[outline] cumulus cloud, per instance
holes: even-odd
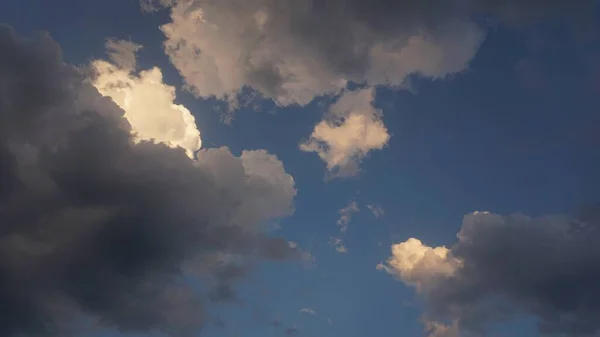
[[[483,212],[475,212],[464,217],[462,228],[458,234],[458,242],[450,248],[440,247],[430,247],[413,238],[392,247],[392,255],[387,262],[378,267],[394,275],[407,284],[414,286],[425,302],[427,326],[433,336],[456,336],[459,331],[478,333],[484,331],[487,324],[503,320],[518,312],[524,312],[537,317],[540,333],[575,335],[596,335],[600,330],[600,324],[597,318],[600,314],[600,294],[597,285],[600,281],[598,266],[600,262],[600,237],[598,212],[589,212],[577,218],[554,215],[534,218],[519,214],[505,216]]]
[[[325,119],[317,124],[309,139],[300,144],[300,150],[308,152],[315,152],[326,164],[328,172],[330,178],[354,176],[360,171],[359,163],[373,150],[381,150],[388,142],[390,136],[381,118],[382,113],[372,105],[374,97],[374,89],[365,89],[345,92],[336,103],[331,106],[328,114]]]
[[[62,336],[85,330],[91,323],[129,333],[149,333],[157,331],[176,336],[193,336],[210,319],[203,296],[221,299],[230,285],[245,274],[252,261],[260,259],[283,259],[298,255],[284,239],[264,236],[261,223],[293,213],[294,181],[277,158],[261,150],[244,152],[237,158],[227,148],[201,149],[196,160],[189,158],[183,149],[171,147],[170,138],[154,140],[135,119],[138,107],[131,105],[123,109],[110,98],[102,96],[79,70],[63,63],[59,46],[46,34],[31,39],[20,38],[8,27],[0,26],[0,37],[0,167],[0,335],[8,337],[25,336]],[[162,96],[154,101],[170,113],[181,116],[181,111],[172,107],[172,97],[160,91],[168,89],[152,71],[136,76],[112,64],[104,63],[124,84],[121,105],[128,96],[134,102],[141,97]],[[216,287],[205,294],[189,287],[183,276],[203,277]],[[146,117],[170,120],[171,116],[157,117],[154,105]]]
[[[230,109],[240,106],[240,94],[248,88],[281,106],[306,105],[316,97],[339,94],[352,82],[370,86],[407,87],[411,75],[435,79],[442,79],[467,69],[484,39],[490,22],[497,21],[512,24],[522,24],[550,14],[559,14],[578,18],[593,12],[595,0],[508,1],[488,0],[413,1],[405,0],[237,0],[221,1],[199,0],[141,0],[142,7],[148,10],[164,7],[170,7],[170,21],[160,27],[165,36],[164,50],[183,78],[187,89],[199,97],[213,97],[230,102]],[[387,135],[380,120],[363,114],[351,114],[342,120],[324,121],[318,125],[306,150],[318,153],[330,168],[340,169],[341,176],[356,174],[358,161],[345,159],[381,147],[382,137],[374,144],[365,144],[365,137],[359,140],[347,135],[368,130]],[[358,147],[330,150],[331,143],[352,142]]]
[[[465,69],[485,37],[486,28],[472,20],[475,16],[489,15],[503,22],[519,23],[557,13],[573,16],[588,12],[594,0],[573,2],[565,0],[539,1],[507,1],[485,0],[449,1],[336,0],[315,2],[311,0],[244,0],[222,1],[194,0],[142,0],[142,6],[148,9],[171,6],[171,21],[160,28],[166,36],[165,49],[172,62],[182,75],[190,90],[201,97],[233,98],[244,87],[250,87],[281,105],[297,104],[304,105],[317,96],[339,92],[350,81],[375,85],[402,85],[411,73],[432,78],[442,78]]]
[[[182,75],[190,90],[201,97],[234,98],[243,87],[251,87],[280,105],[307,104],[317,96],[339,92],[351,81],[376,85],[402,85],[410,73],[439,78],[464,70],[475,54],[484,36],[483,30],[469,20],[457,5],[400,1],[379,0],[373,3],[360,0],[338,0],[317,3],[309,0],[284,1],[262,0],[227,1],[183,0],[171,2],[171,22],[160,27],[166,36],[165,49],[172,62]]]
[[[190,158],[201,146],[200,132],[196,125],[194,117],[186,107],[174,103],[175,97],[175,88],[163,83],[162,72],[160,68],[156,67],[136,73],[135,68],[136,60],[135,53],[142,47],[130,41],[108,40],[106,46],[109,55],[113,63],[103,60],[96,60],[91,63],[92,70],[96,73],[92,84],[102,95],[108,96],[120,107],[125,111],[125,116],[130,124],[137,140],[151,140],[164,143],[172,147],[183,147]]]

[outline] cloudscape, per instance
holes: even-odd
[[[395,0],[157,0],[57,1],[24,0],[0,2],[0,336],[10,337],[385,336],[463,337],[474,336],[600,336],[600,3],[596,0]]]

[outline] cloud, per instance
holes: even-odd
[[[331,237],[329,243],[329,244],[335,248],[336,252],[341,253],[347,253],[347,248],[346,248],[342,239],[338,237]]]
[[[433,321],[425,321],[425,329],[429,337],[459,337],[460,333],[458,329],[457,322],[455,321],[450,324],[445,324]]]
[[[230,112],[249,103],[245,98],[249,90],[275,102],[278,106],[307,105],[317,97],[342,94],[348,87],[348,83],[358,83],[367,87],[384,86],[398,88],[409,87],[411,75],[433,79],[443,79],[466,70],[485,38],[489,25],[495,21],[512,25],[529,23],[533,20],[553,15],[579,18],[590,13],[595,0],[571,1],[563,0],[539,1],[457,0],[453,1],[363,0],[241,0],[219,1],[197,0],[140,0],[145,10],[169,7],[171,21],[159,27],[165,36],[164,49],[171,62],[183,77],[186,89],[199,97],[214,98],[228,102]],[[379,114],[361,104],[355,107],[347,106],[342,115],[332,114],[316,126],[309,140],[301,145],[302,150],[316,153],[326,162],[329,178],[354,176],[358,173],[360,161],[372,150],[381,149],[390,138]],[[225,116],[224,121],[231,121],[232,116]]]
[[[146,141],[147,137],[133,138],[132,131],[146,130],[131,120],[136,116],[100,94],[79,70],[63,63],[59,46],[46,33],[31,39],[20,38],[8,27],[0,26],[0,98],[0,242],[0,335],[8,337],[25,336],[60,336],[79,333],[91,323],[129,333],[148,333],[159,331],[175,336],[193,336],[211,319],[202,294],[189,287],[182,276],[199,277],[215,285],[230,285],[245,274],[254,261],[261,259],[279,260],[298,256],[284,239],[264,236],[261,223],[293,213],[294,181],[277,158],[261,150],[244,152],[237,158],[227,148],[201,149],[196,160],[190,159],[183,149],[156,142]],[[106,63],[129,86],[126,90],[133,95],[139,85],[159,96],[166,86],[159,81],[155,70],[135,76]],[[167,95],[156,100],[170,113],[182,115],[171,105],[172,97]],[[152,120],[156,112],[151,110],[146,117]]]
[[[600,312],[600,294],[597,285],[600,281],[600,274],[597,267],[600,262],[600,236],[597,212],[589,211],[576,218],[554,215],[534,218],[519,214],[505,216],[484,212],[475,212],[464,217],[462,228],[458,234],[458,242],[450,248],[440,247],[430,247],[413,238],[392,247],[392,255],[386,263],[379,266],[404,282],[415,287],[425,303],[425,316],[433,335],[445,335],[455,336],[458,330],[466,332],[482,332],[488,324],[506,319],[517,312],[524,312],[537,317],[540,333],[575,335],[596,335],[600,330],[600,324],[597,319]]]
[[[300,311],[300,313],[304,313],[316,316],[317,314],[315,310],[310,308],[302,308]]]
[[[113,63],[102,60],[96,60],[91,63],[91,67],[95,74],[93,85],[103,95],[111,97],[114,102],[125,111],[125,117],[129,122],[138,140],[153,140],[164,143],[172,147],[183,147],[190,158],[201,146],[200,132],[196,125],[194,117],[186,107],[174,103],[175,97],[175,88],[163,83],[162,72],[160,68],[156,67],[135,73],[135,53],[141,46],[128,41],[122,41],[108,40],[106,46]]]
[[[358,212],[360,211],[356,202],[357,201],[352,201],[348,203],[348,205],[338,211],[339,215],[340,213],[340,218],[338,219],[337,224],[339,228],[341,233],[345,233],[351,220],[353,214]]]
[[[316,262],[316,257],[311,253],[299,247],[298,243],[291,241],[287,243],[289,247],[297,251],[301,258],[304,262],[306,267],[313,267]]]
[[[512,0],[508,1],[488,0],[445,1],[343,0],[318,1],[308,0],[242,0],[220,1],[194,0],[141,0],[142,7],[151,10],[161,7],[170,7],[170,21],[160,27],[165,36],[165,51],[191,91],[201,97],[215,97],[228,100],[233,99],[245,87],[250,87],[283,106],[294,104],[305,105],[318,96],[338,93],[351,81],[371,85],[401,86],[405,84],[408,76],[415,74],[431,78],[443,78],[466,69],[484,39],[490,20],[513,25],[524,25],[549,16],[572,19],[576,23],[593,16],[596,0],[571,1],[567,0]],[[485,24],[475,18],[486,17]]]
[[[306,105],[317,96],[338,93],[351,81],[373,85],[402,85],[412,73],[434,78],[442,78],[465,69],[475,54],[484,37],[484,30],[469,20],[469,14],[460,5],[433,1],[420,2],[379,0],[374,2],[359,0],[338,0],[316,3],[310,0],[284,1],[260,0],[209,1],[203,0],[172,1],[171,22],[160,27],[166,37],[165,51],[184,79],[190,90],[200,97],[235,98],[242,88],[250,87],[283,106],[294,104]]]
[[[345,92],[336,103],[331,106],[328,114],[323,121],[319,122],[308,140],[300,144],[300,150],[308,152],[315,152],[327,165],[329,177],[346,177],[355,175],[360,171],[359,164],[372,150],[380,150],[386,145],[390,137],[381,119],[382,112],[373,106],[374,92],[371,88],[361,90]]]
[[[130,70],[134,70],[137,64],[136,53],[144,47],[131,41],[110,39],[107,39],[105,46],[108,52],[109,56],[115,65],[122,69]]]
[[[382,207],[372,204],[368,205],[367,206],[367,207],[372,213],[375,218],[378,218],[384,215],[385,213]]]

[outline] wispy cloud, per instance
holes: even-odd
[[[378,218],[384,215],[385,214],[383,208],[377,205],[373,204],[370,204],[366,206],[371,212],[375,218]]]
[[[315,310],[311,308],[302,308],[300,311],[300,313],[304,313],[317,316],[317,314]]]
[[[300,255],[300,256],[306,267],[314,267],[316,263],[316,258],[311,252],[307,251],[306,250],[299,247],[298,243],[294,242],[295,241],[291,241],[287,243],[289,247],[296,250]]]
[[[351,201],[344,207],[338,211],[340,216],[337,222],[338,227],[341,233],[346,233],[346,232],[354,214],[360,211],[360,210],[356,201]]]

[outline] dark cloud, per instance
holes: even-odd
[[[215,302],[231,302],[237,299],[236,294],[231,284],[225,283],[220,283],[209,292],[209,297],[210,301]]]
[[[290,203],[295,193],[292,178],[284,172],[280,161],[263,151],[247,151],[240,157],[234,157],[227,148],[200,150],[198,161],[190,160],[182,149],[145,141],[136,144],[132,139],[130,127],[119,108],[109,99],[101,96],[76,69],[63,63],[59,46],[45,33],[31,39],[19,38],[8,26],[0,26],[0,178],[0,335],[8,337],[25,336],[61,336],[86,328],[90,318],[98,324],[128,332],[160,331],[177,336],[192,336],[209,320],[198,293],[193,291],[182,274],[184,269],[227,285],[242,277],[246,269],[228,264],[244,265],[245,261],[260,258],[282,259],[296,254],[283,240],[264,237],[259,230],[261,222],[293,211]]]
[[[455,321],[463,332],[483,332],[489,323],[506,319],[518,312],[525,312],[537,318],[540,332],[570,336],[595,335],[600,332],[600,235],[598,229],[598,208],[589,207],[581,218],[572,218],[565,216],[549,216],[533,218],[518,214],[505,216],[479,212],[465,216],[462,228],[457,236],[459,240],[449,251],[439,247],[435,251],[413,239],[394,247],[394,256],[388,261],[387,270],[397,275],[404,281],[415,286],[425,301],[428,320]]]

